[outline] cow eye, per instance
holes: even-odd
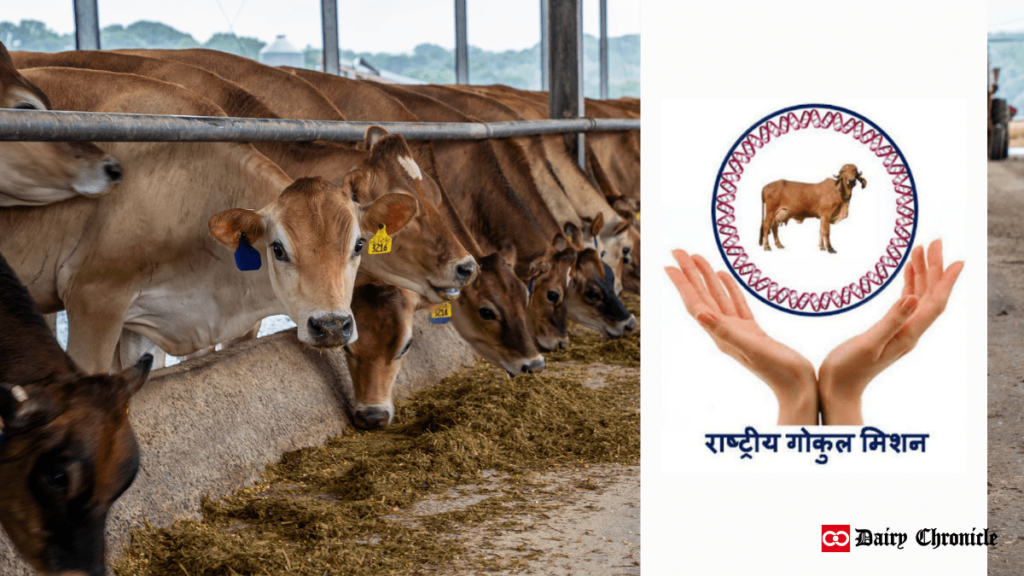
[[[60,495],[66,495],[69,488],[69,481],[68,476],[65,470],[61,468],[57,469],[48,470],[40,474],[40,481],[45,488],[55,494]]]
[[[622,250],[623,255],[627,255],[630,253],[631,249],[631,247],[626,246],[628,247],[623,247]]]
[[[594,290],[586,290],[585,297],[589,300],[593,302],[600,300],[601,294]]]
[[[285,262],[289,261],[287,254],[283,246],[279,241],[275,241],[272,245],[273,250],[275,258],[280,261]]]
[[[559,294],[557,291],[551,290],[547,292],[547,299],[552,303],[557,303],[559,299]]]
[[[398,355],[396,358],[399,358],[405,355],[409,350],[411,346],[412,340],[410,339],[402,350]]]
[[[360,254],[363,247],[364,243],[365,242],[363,238],[359,238],[356,243],[355,248],[355,254],[358,255]]]
[[[28,110],[35,110],[36,108],[32,103],[26,102],[22,102],[15,106],[15,109]]]
[[[486,307],[479,308],[479,313],[482,319],[487,320],[496,320],[496,316],[494,312],[490,309]]]

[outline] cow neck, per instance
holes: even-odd
[[[355,166],[365,159],[366,153],[362,151],[336,144],[316,142],[310,143],[265,142],[256,144],[257,149],[274,162],[292,178],[312,176],[320,176],[336,184],[340,184],[341,179]]]
[[[607,204],[603,196],[591,183],[586,176],[565,149],[563,137],[559,135],[547,135],[542,137],[552,165],[554,173],[563,186],[563,190],[578,213],[585,218],[595,218],[598,213],[603,213],[606,223],[615,213]]]
[[[525,203],[537,222],[542,234],[548,241],[561,231],[561,226],[549,208],[544,196],[541,192],[538,183],[549,187],[558,186],[558,193],[562,193],[560,189],[560,184],[554,174],[546,171],[544,166],[539,166],[537,171],[533,170],[522,146],[513,140],[505,139],[496,141],[493,146],[502,164],[502,168],[519,196]],[[540,157],[546,164],[546,158]]]
[[[512,241],[516,247],[519,261],[527,263],[545,254],[550,246],[542,234],[540,225],[503,173],[493,152],[484,142],[462,141],[438,142],[435,149],[442,147],[456,157],[462,157],[465,166],[472,168],[455,171],[446,169],[446,174],[457,172],[469,180],[463,180],[446,186],[456,200],[460,215],[468,218],[470,228],[481,245],[494,251],[500,248],[505,241]]]
[[[26,384],[48,380],[78,371],[61,349],[27,290],[3,257],[0,255],[0,382],[15,384]]]

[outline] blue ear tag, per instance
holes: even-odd
[[[598,247],[597,237],[596,234],[593,238],[594,247],[595,251]]]
[[[530,285],[529,283],[528,290],[528,295],[532,297],[533,288],[534,286],[534,282],[535,278],[531,278]]]
[[[244,232],[240,234],[238,247],[234,255],[237,268],[242,271],[252,271],[261,269],[261,258],[259,252],[249,242]]]

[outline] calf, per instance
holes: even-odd
[[[44,205],[77,196],[94,196],[105,192],[122,179],[122,170],[118,161],[91,143],[29,142],[0,142],[0,207]],[[0,43],[0,108],[32,110],[49,110],[52,106],[46,94],[16,70],[10,55],[4,46]]]
[[[130,486],[139,468],[139,449],[127,416],[129,399],[146,381],[153,357],[144,356],[132,367],[115,375],[85,376],[58,345],[29,294],[4,258],[0,255],[0,418],[4,424],[0,437],[0,522],[17,549],[31,565],[45,574],[74,573],[101,576],[105,574],[104,535],[107,512],[115,500]]]
[[[862,188],[866,188],[866,181],[854,164],[844,164],[836,176],[815,184],[800,183],[783,180],[775,181],[765,186],[762,191],[762,221],[759,233],[759,245],[763,245],[766,252],[771,250],[768,237],[770,231],[773,235],[776,246],[780,249],[785,248],[779,241],[778,226],[794,218],[799,224],[806,218],[817,218],[821,221],[819,240],[819,249],[831,253],[836,253],[830,242],[830,225],[837,223],[847,217],[853,188],[859,180]]]

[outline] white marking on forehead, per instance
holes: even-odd
[[[410,157],[399,155],[398,157],[398,161],[412,179],[417,180],[422,178],[421,172],[415,161]]]
[[[566,274],[566,285],[565,283],[566,288],[568,288],[570,284],[571,278],[571,268],[568,268]]]
[[[28,395],[21,386],[16,386],[11,389],[12,394],[16,400],[20,403],[24,402],[28,399]]]

